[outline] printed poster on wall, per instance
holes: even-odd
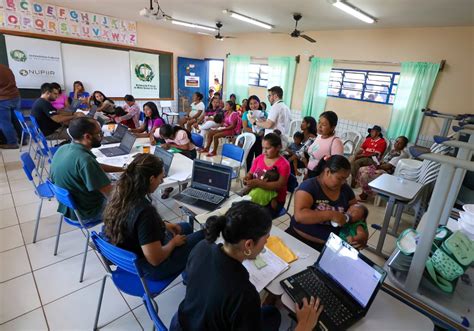
[[[198,88],[200,87],[200,77],[194,76],[185,76],[185,87],[189,87]]]
[[[31,88],[36,89],[40,88],[43,83],[48,82],[56,82],[64,87],[64,80],[60,46],[60,42],[29,38],[5,35],[8,64],[15,76],[16,81],[18,88]]]
[[[136,98],[159,98],[159,54],[154,54],[130,51],[131,81],[131,89],[132,95]]]

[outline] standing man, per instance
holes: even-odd
[[[17,133],[13,125],[12,118],[13,110],[20,110],[20,94],[16,84],[15,78],[13,72],[6,66],[0,63],[0,129],[3,133],[6,139],[6,144],[0,144],[0,149],[15,149],[19,147],[18,142]]]
[[[278,86],[274,86],[268,90],[268,100],[272,106],[268,114],[268,119],[260,119],[254,120],[253,125],[257,125],[258,127],[265,128],[265,135],[272,132],[277,129],[281,131],[283,135],[288,133],[291,120],[291,113],[287,105],[282,100],[283,96],[283,92],[282,88]]]

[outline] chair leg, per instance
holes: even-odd
[[[88,247],[90,236],[89,230],[88,232],[86,229],[87,234],[85,244],[84,254],[83,258],[82,267],[81,269],[80,280],[78,281],[82,282],[83,280],[84,273],[85,269],[86,260],[87,260]]]
[[[43,201],[45,199],[41,199],[40,202],[40,204],[37,211],[37,214],[35,227],[33,239],[33,243],[36,243],[37,234],[38,230],[39,224],[41,213]]]
[[[103,296],[105,289],[106,280],[109,275],[105,275],[102,280],[98,303],[96,311],[96,314],[94,323],[93,330],[98,330],[98,327],[97,329],[100,313]]]
[[[402,204],[398,204],[396,209],[395,224],[394,222],[393,233],[396,234],[397,234],[399,226],[401,221],[401,217],[404,209],[404,205]]]
[[[19,147],[19,151],[21,154],[22,149],[24,136],[24,132],[22,130],[20,141]]]
[[[61,215],[57,233],[55,247],[54,252],[54,256],[58,255],[57,254],[58,247],[59,243],[60,234],[63,221],[63,215]]]

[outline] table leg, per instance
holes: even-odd
[[[383,255],[382,251],[384,242],[388,229],[395,202],[395,199],[392,197],[390,197],[387,204],[386,211],[384,217],[383,224],[381,229],[379,238],[376,249],[375,248],[375,253],[381,256],[383,256]]]
[[[395,220],[394,226],[391,233],[395,236],[397,236],[398,229],[401,221],[401,217],[404,209],[404,205],[402,203],[398,203],[396,207]]]

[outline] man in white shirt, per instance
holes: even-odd
[[[261,119],[254,120],[253,124],[265,129],[265,135],[272,132],[277,129],[281,131],[283,134],[287,134],[288,132],[291,120],[291,113],[287,105],[285,105],[282,99],[283,95],[283,91],[281,87],[275,86],[268,90],[268,100],[272,106],[269,112],[267,120]]]

